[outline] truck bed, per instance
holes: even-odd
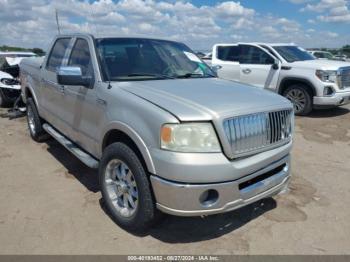
[[[44,58],[45,57],[34,57],[30,58],[27,58],[23,59],[20,63],[20,70],[23,72],[28,74],[32,76],[39,76],[40,72],[40,68],[43,62]]]

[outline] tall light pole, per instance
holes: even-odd
[[[57,26],[58,34],[61,34],[59,22],[58,13],[57,9],[55,9],[56,21]]]

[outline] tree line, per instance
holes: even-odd
[[[0,46],[0,51],[5,52],[5,51],[12,52],[17,52],[15,51],[22,52],[32,52],[38,55],[38,56],[42,56],[45,55],[45,51],[43,49],[39,48],[25,48],[12,46],[2,45],[4,46]]]

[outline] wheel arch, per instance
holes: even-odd
[[[26,103],[28,98],[32,98],[33,99],[36,106],[38,109],[38,103],[37,98],[33,89],[30,85],[26,85],[24,88],[24,95],[25,101]]]
[[[150,173],[154,174],[156,173],[153,161],[149,151],[143,139],[139,136],[137,132],[127,125],[123,123],[119,122],[114,122],[113,124],[109,125],[109,127],[104,133],[102,140],[101,150],[100,155],[101,155],[106,147],[111,144],[115,142],[122,142],[126,143],[130,147],[131,147],[140,159],[146,170]]]
[[[283,95],[284,91],[290,86],[296,84],[300,84],[300,83],[308,87],[308,90],[312,96],[312,97],[317,95],[316,89],[312,83],[308,80],[303,78],[293,77],[286,77],[281,80],[278,91],[278,94]]]

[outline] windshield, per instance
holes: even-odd
[[[296,46],[273,46],[274,49],[288,62],[304,61],[309,60],[315,60],[315,58],[310,54],[306,51]]]
[[[106,81],[126,81],[145,80],[164,79],[187,78],[193,78],[214,77],[214,72],[204,63],[184,44],[170,41],[146,39],[132,38],[105,38],[96,40],[97,51],[101,64],[103,76]]]

